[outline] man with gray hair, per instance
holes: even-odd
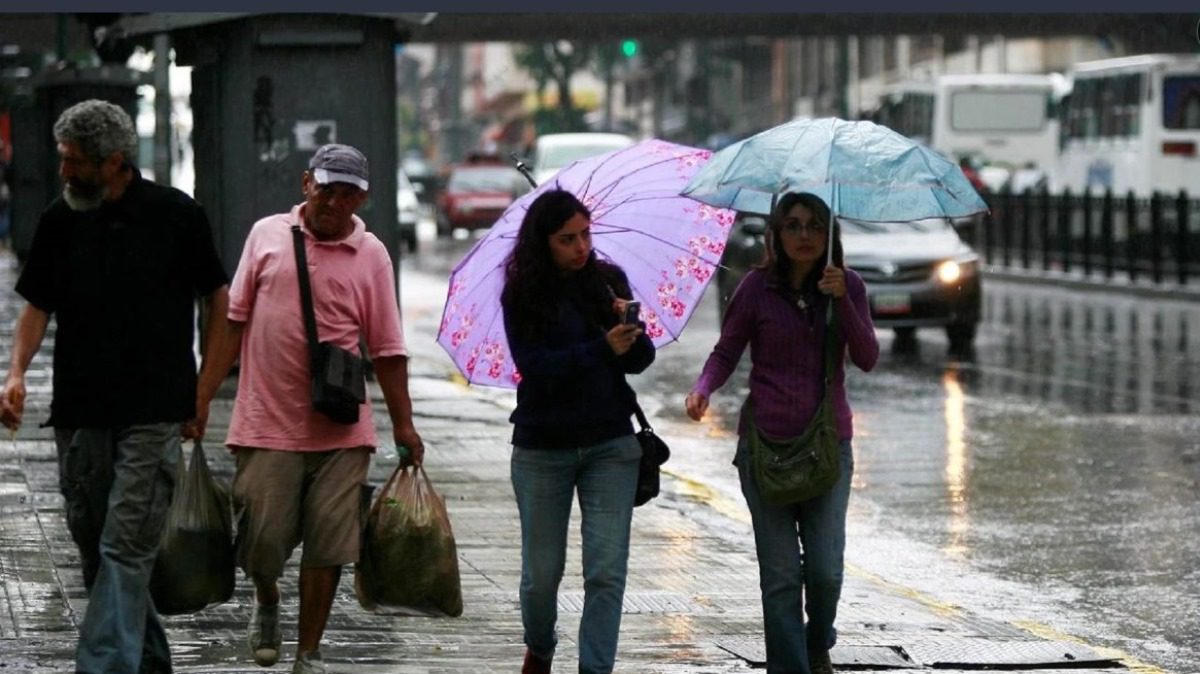
[[[23,420],[27,368],[44,339],[51,314],[57,319],[53,358],[53,394],[46,426],[54,427],[68,527],[79,549],[89,598],[76,653],[76,674],[164,674],[172,671],[169,647],[149,592],[149,582],[172,491],[184,424],[194,420],[197,374],[193,353],[195,301],[203,296],[209,298],[209,325],[216,327],[228,308],[227,276],[217,254],[203,209],[185,193],[144,180],[133,163],[137,140],[132,120],[120,107],[104,101],[88,100],[66,109],[53,127],[64,191],[42,214],[16,289],[27,301],[16,322],[9,370],[0,394],[0,422],[15,431]]]

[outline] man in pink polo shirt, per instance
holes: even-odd
[[[259,220],[249,233],[230,291],[228,325],[211,365],[200,373],[195,434],[202,434],[210,402],[240,351],[241,362],[236,400],[227,440],[237,463],[232,495],[238,516],[238,561],[256,585],[257,602],[248,627],[248,642],[258,665],[270,666],[278,662],[280,645],[278,580],[294,547],[302,542],[298,643],[293,673],[325,672],[319,647],[343,566],[358,559],[362,524],[360,486],[365,482],[371,454],[377,442],[369,401],[362,406],[357,423],[339,424],[312,408],[309,349],[302,312],[292,227],[299,224],[303,234],[319,340],[356,353],[361,339],[367,346],[392,422],[394,440],[403,462],[422,463],[422,440],[413,427],[406,350],[388,250],[354,214],[366,201],[369,187],[367,159],[352,146],[333,144],[318,148],[301,180],[305,201],[289,211]]]

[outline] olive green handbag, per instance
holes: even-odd
[[[747,406],[752,473],[760,492],[767,501],[774,505],[789,505],[810,499],[828,492],[840,478],[840,443],[830,398],[830,385],[835,365],[834,355],[841,338],[831,302],[827,306],[827,326],[823,348],[823,393],[821,402],[812,419],[801,435],[782,441],[771,440],[762,436],[754,422],[753,408]]]

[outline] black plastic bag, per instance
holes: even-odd
[[[355,589],[358,600],[365,609],[382,612],[455,617],[462,614],[463,607],[456,545],[444,501],[434,490],[423,468],[398,468],[393,473],[372,506],[367,520],[360,560],[356,567]]]
[[[157,611],[162,614],[173,615],[197,612],[211,605],[228,601],[233,595],[235,584],[235,555],[232,534],[232,521],[228,491],[216,483],[209,471],[201,442],[197,441],[186,471],[181,458],[177,471],[176,485],[150,583],[150,590]]]

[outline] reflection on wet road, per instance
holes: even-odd
[[[869,487],[862,494],[876,504],[886,525],[1004,579],[1017,581],[1050,601],[1092,617],[1101,639],[1179,672],[1193,671],[1200,654],[1200,579],[1193,567],[1200,554],[1200,506],[1195,497],[1200,480],[1200,421],[1195,414],[1200,404],[1190,384],[1198,374],[1200,305],[996,282],[988,283],[984,326],[972,361],[949,361],[939,334],[923,337],[915,352],[887,354],[876,373],[855,378],[851,387],[858,414],[860,471]],[[943,409],[944,423],[935,425],[932,410]]]
[[[1074,292],[1051,288],[991,283],[984,309],[989,331],[998,340],[1000,349],[987,349],[977,366],[982,386],[992,391],[1067,405],[1084,413],[1125,413],[1154,414],[1195,412],[1200,406],[1189,385],[1200,372],[1199,350],[1200,305],[1194,302],[1170,302],[1137,297]]]

